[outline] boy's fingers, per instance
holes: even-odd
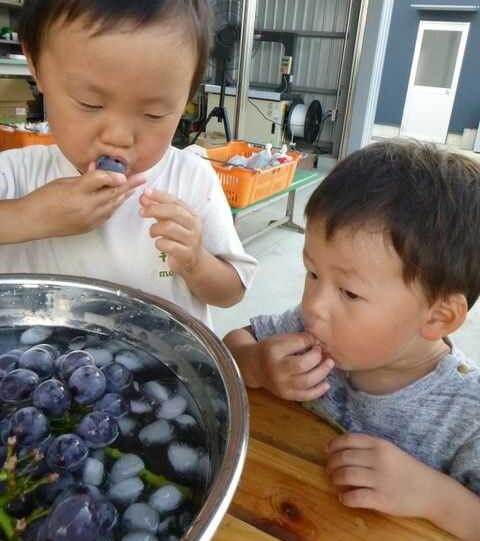
[[[293,379],[293,385],[298,389],[307,389],[315,386],[324,380],[328,375],[332,369],[334,365],[333,361],[329,359],[329,360],[322,362],[319,364],[314,366],[310,371],[296,375]]]
[[[186,207],[185,203],[179,199],[168,193],[163,191],[154,190],[146,188],[144,192],[145,199],[157,203],[161,203],[172,204],[172,203],[181,205]]]
[[[94,192],[106,187],[114,187],[121,186],[127,183],[126,177],[119,173],[97,170],[96,171],[90,172],[80,177],[84,193],[89,193]]]
[[[272,338],[270,342],[270,348],[272,352],[277,358],[281,358],[297,354],[304,354],[309,349],[313,347],[315,343],[315,339],[308,333],[304,332],[298,333],[290,333]]]
[[[333,472],[334,470],[348,466],[354,466],[368,468],[372,468],[372,454],[370,450],[360,449],[347,449],[335,453],[329,457],[326,468],[328,472]]]
[[[97,191],[95,194],[96,201],[98,205],[104,205],[111,202],[118,204],[114,202],[122,202],[134,192],[142,183],[140,180],[136,179],[133,181],[130,179],[121,185],[102,189]]]
[[[156,204],[149,207],[143,207],[140,212],[140,215],[144,218],[153,218],[159,223],[169,227],[174,223],[188,231],[194,227],[195,223],[193,215],[185,210],[175,205]]]
[[[162,237],[176,242],[183,245],[188,245],[189,240],[191,236],[189,230],[184,227],[180,224],[173,221],[165,222],[156,222],[150,227],[149,232],[152,238]]]
[[[376,509],[381,511],[381,507],[377,504],[377,494],[375,490],[371,488],[359,488],[346,491],[339,495],[339,499],[342,504],[348,507],[355,508]]]
[[[347,433],[332,439],[327,446],[327,453],[331,454],[346,449],[372,449],[378,441],[378,438],[375,438],[366,434],[354,433]]]
[[[304,374],[311,371],[316,367],[319,366],[322,361],[322,351],[320,347],[315,346],[303,353],[291,355],[286,358],[287,371],[292,374]],[[325,367],[330,367],[332,362],[330,358],[326,363]]]
[[[347,466],[331,472],[330,477],[333,484],[337,486],[345,486],[356,487],[371,488],[375,487],[375,476],[373,471],[371,468],[367,468],[354,466]]]
[[[301,390],[291,390],[285,398],[289,400],[300,402],[306,402],[314,400],[319,398],[325,394],[330,388],[330,385],[324,381],[309,389]]]

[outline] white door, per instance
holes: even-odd
[[[447,135],[466,44],[470,23],[463,23],[428,21],[421,21],[419,27],[407,94],[400,131],[401,136],[414,137],[421,140],[439,143],[445,143]]]

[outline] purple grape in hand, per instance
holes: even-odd
[[[114,172],[126,175],[126,167],[124,163],[118,159],[108,156],[100,156],[96,161],[96,169]]]

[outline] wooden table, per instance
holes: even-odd
[[[214,541],[350,541],[451,541],[455,538],[423,520],[398,518],[370,511],[348,509],[339,503],[325,473],[325,445],[335,434],[334,430],[317,417],[294,403],[280,400],[263,391],[249,390],[251,425],[249,448],[246,463],[240,483],[228,513],[214,537]]]

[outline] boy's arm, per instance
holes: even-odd
[[[249,327],[230,331],[224,338],[224,342],[231,352],[236,361],[246,385],[252,388],[259,388],[263,386],[260,375],[261,375],[259,367],[260,363],[260,354],[261,347],[253,335]]]
[[[140,175],[127,179],[122,175],[110,172],[92,170],[80,177],[56,179],[20,198],[14,199],[0,199],[0,244],[13,244],[46,238],[81,234],[95,229],[108,219],[113,213],[132,193],[135,188],[145,182]]]
[[[202,247],[197,264],[191,269],[185,266],[180,273],[184,279],[189,289],[202,301],[207,304],[220,307],[229,307],[241,301],[245,292],[245,288],[235,268],[229,263],[213,255]]]
[[[480,497],[466,488],[454,479],[446,475],[436,471],[437,477],[438,485],[432,493],[431,510],[426,518],[430,520],[439,527],[453,534],[466,541],[480,541]]]
[[[35,223],[31,216],[31,212],[28,205],[24,199],[7,199],[5,200],[0,200],[0,245],[9,244],[15,244],[38,239],[38,227],[35,227]]]

